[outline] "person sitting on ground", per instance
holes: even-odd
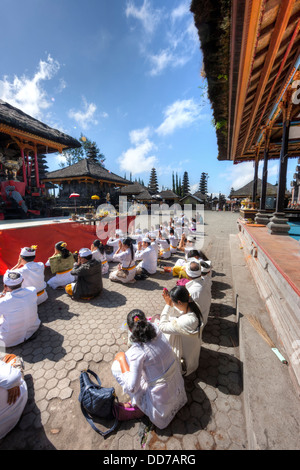
[[[151,242],[151,245],[154,249],[156,254],[156,258],[158,258],[159,254],[159,245],[157,241],[156,234],[153,232],[149,232],[149,238]]]
[[[195,258],[200,259],[200,255],[198,250],[190,250],[187,255],[187,259],[181,259],[181,258],[177,260],[174,266],[164,266],[164,271],[167,272],[172,273],[173,277],[177,277],[182,278],[182,277],[187,278],[185,268],[190,258]]]
[[[134,283],[135,281],[136,268],[135,261],[135,254],[132,239],[128,237],[124,240],[119,242],[119,247],[113,259],[119,263],[116,269],[110,273],[109,278],[112,281],[120,282],[125,283]]]
[[[188,264],[186,268],[187,278],[188,276],[187,282],[185,286],[189,293],[191,297],[198,306],[202,314],[203,328],[207,323],[212,300],[211,291],[212,280],[211,279],[211,267],[208,261],[192,259]]]
[[[179,277],[179,279],[184,278],[188,278],[187,274],[186,273],[186,267],[191,258],[195,258],[199,260],[203,260],[207,262],[211,267],[211,261],[209,261],[207,257],[203,251],[201,250],[192,249],[192,250],[187,251],[187,253],[186,258],[182,259],[181,258],[177,260],[174,266],[166,266],[163,268],[165,272],[169,272],[173,274],[174,277]]]
[[[44,278],[44,273],[45,267],[42,262],[35,262],[37,246],[31,246],[22,248],[19,257],[17,264],[10,270],[15,270],[22,274],[23,280],[22,287],[28,287],[32,286],[36,288],[37,292],[37,304],[39,305],[48,299],[48,295],[46,289],[47,285]]]
[[[160,247],[159,254],[159,258],[164,259],[168,259],[171,257],[170,244],[167,233],[164,230],[163,232],[159,232],[159,237],[158,235],[157,241]]]
[[[3,278],[4,288],[3,292],[0,296],[0,345],[2,341],[6,347],[15,346],[22,343],[33,335],[38,329],[41,322],[38,316],[37,299],[37,291],[35,287],[22,288],[23,277],[19,272],[7,270]]]
[[[106,259],[110,262],[116,262],[115,258],[114,260],[114,255],[115,255],[119,247],[119,242],[123,236],[122,230],[118,229],[116,230],[115,231],[115,237],[109,237],[109,238],[106,243],[106,246],[112,248],[112,252],[110,253],[107,252],[106,255]]]
[[[186,236],[185,233],[183,233],[180,240],[177,250],[185,253],[185,259],[187,259],[188,252],[191,250],[195,249],[196,239],[194,236],[190,235]]]
[[[194,232],[196,232],[196,219],[194,218],[192,218],[191,221],[189,228],[189,231],[193,233]]]
[[[74,277],[71,273],[75,260],[73,255],[67,248],[67,243],[62,241],[56,243],[54,253],[48,260],[45,264],[46,266],[50,266],[52,273],[56,275],[49,279],[47,283],[50,287],[54,289],[58,288],[62,288],[71,283],[74,282]]]
[[[116,355],[112,366],[112,372],[118,383],[122,386],[124,393],[128,394],[131,402],[119,405],[119,418],[126,414],[126,409],[132,410],[132,418],[141,417],[144,413],[154,425],[161,429],[166,428],[178,412],[187,402],[187,398],[180,368],[170,345],[165,337],[153,323],[147,321],[145,314],[140,310],[132,310],[127,316],[127,324],[131,334],[131,346],[126,353],[121,352]]]
[[[169,292],[164,288],[163,295],[166,304],[160,316],[159,323],[159,328],[164,334],[168,340],[176,356],[178,361],[181,365],[183,375],[189,375],[198,368],[202,339],[203,322],[202,313],[197,305],[190,296],[188,290],[183,286],[176,286]]]
[[[0,439],[4,438],[17,424],[23,412],[28,399],[28,393],[27,386],[22,374],[22,370],[14,366],[11,360],[11,354],[4,356],[0,361]]]
[[[170,248],[171,254],[173,254],[177,252],[177,247],[179,243],[179,241],[177,235],[178,234],[175,234],[174,228],[170,228],[170,232],[169,230],[170,236],[169,234]]]
[[[71,272],[76,279],[75,281],[65,287],[66,293],[76,299],[81,299],[88,300],[99,295],[103,291],[102,272],[102,267],[101,262],[94,259],[91,251],[87,248],[81,248],[78,253],[78,260],[75,264]]]
[[[98,239],[97,239],[91,244],[92,257],[98,261],[100,261],[102,266],[102,274],[104,274],[108,273],[109,269],[109,264],[107,260],[105,251],[105,247],[102,242]]]
[[[151,240],[147,237],[142,240],[143,241],[138,243],[137,250],[135,253],[136,260],[140,260],[140,262],[137,266],[135,278],[137,280],[141,280],[145,279],[149,276],[156,273],[157,269],[157,257],[155,249],[151,244]]]

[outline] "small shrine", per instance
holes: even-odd
[[[55,215],[69,215],[73,210],[74,204],[70,197],[74,193],[78,195],[77,200],[77,212],[82,213],[95,209],[95,201],[97,196],[96,206],[108,203],[118,207],[120,190],[125,186],[130,185],[129,181],[108,170],[91,158],[84,158],[76,163],[61,169],[46,173],[43,179],[43,184],[51,183],[59,188],[59,194],[55,201]]]
[[[28,115],[0,99],[0,219],[12,219],[47,216],[51,203],[47,196],[47,186],[41,181],[47,169],[45,155],[60,152],[67,149],[76,148],[82,146],[79,141],[57,130],[52,128]]]

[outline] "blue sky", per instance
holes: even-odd
[[[172,188],[172,171],[182,177],[187,170],[192,191],[197,191],[202,171],[208,174],[208,192],[229,194],[231,186],[237,189],[253,179],[253,163],[234,165],[230,162],[218,162],[215,130],[212,124],[212,109],[204,93],[205,83],[201,76],[202,58],[199,41],[192,14],[189,10],[190,0],[62,0],[1,0],[0,83],[0,98],[49,125],[77,138],[82,134],[95,141],[106,158],[105,167],[118,175],[142,179],[148,184],[151,167],[156,167],[159,185]],[[278,161],[269,164],[269,182],[274,184],[278,178]],[[49,171],[59,169],[60,155],[47,155]],[[289,162],[288,187],[295,169],[296,161]]]

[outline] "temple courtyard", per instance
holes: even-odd
[[[113,283],[104,275],[104,290],[100,296],[89,302],[77,302],[70,299],[63,290],[54,291],[48,288],[49,299],[38,308],[42,325],[34,338],[9,351],[23,357],[25,365],[25,378],[30,396],[18,426],[0,442],[0,450],[14,449],[55,450],[157,451],[168,450],[197,451],[204,450],[299,449],[300,412],[298,394],[289,374],[289,366],[279,361],[266,342],[247,320],[247,314],[255,312],[283,355],[283,351],[247,264],[239,238],[238,213],[205,211],[204,253],[213,262],[212,304],[208,322],[203,332],[203,342],[198,371],[185,379],[188,402],[164,431],[149,427],[141,420],[121,422],[113,433],[104,439],[92,429],[83,417],[78,399],[80,370],[89,368],[99,375],[103,386],[114,386],[121,402],[124,397],[110,370],[115,353],[127,350],[127,334],[122,327],[128,312],[134,308],[140,308],[149,316],[162,311],[164,304],[162,293],[163,287],[172,288],[177,281],[160,268],[152,278],[129,285]],[[167,266],[172,264],[182,255],[178,254],[166,261]]]

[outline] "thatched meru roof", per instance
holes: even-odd
[[[113,183],[117,184],[126,185],[130,183],[129,181],[109,171],[94,161],[90,159],[83,159],[77,163],[61,169],[46,173],[45,178],[42,179],[45,181],[62,181],[70,179],[79,178],[88,178],[96,180],[102,180]]]
[[[223,159],[227,154],[228,111],[228,97],[229,89],[228,82],[230,62],[230,30],[231,0],[192,0],[190,9],[194,16],[194,22],[197,29],[203,54],[203,61],[204,69],[208,85],[208,96],[212,105],[219,151],[219,160]]]
[[[190,200],[194,200],[199,203],[203,203],[205,200],[199,197],[199,195],[197,196],[195,192],[195,194],[187,193],[185,196],[180,199],[180,202],[183,203],[183,201],[188,199]]]
[[[122,187],[120,193],[125,196],[126,195],[137,195],[148,189],[146,187],[137,182],[132,183],[128,182],[127,186]]]
[[[125,186],[120,190],[120,194],[124,196],[133,196],[136,200],[145,201],[149,201],[153,199],[152,196],[153,192],[148,190],[148,188],[137,182],[132,183],[132,184]]]
[[[158,193],[161,198],[164,199],[176,199],[176,200],[180,198],[177,194],[170,190],[165,190]]]
[[[199,191],[198,191],[194,193],[193,192],[193,196],[194,196],[201,200],[205,201],[207,198],[207,196]]]
[[[8,126],[11,129],[13,129],[27,133],[32,137],[33,141],[35,136],[60,145],[63,149],[78,148],[81,146],[80,142],[68,135],[56,129],[52,128],[38,120],[30,116],[19,109],[0,99],[0,125]],[[46,142],[44,146],[49,151],[47,152],[42,148],[42,153],[50,153],[57,152],[57,148],[51,148],[51,144],[47,147]],[[0,142],[5,141],[5,130],[0,129]]]
[[[253,186],[253,180],[252,180],[244,186],[235,191],[230,192],[230,199],[241,198],[248,198],[246,197],[252,198]],[[269,183],[267,183],[267,193],[266,191],[267,196],[272,196],[276,197],[278,188],[277,185],[273,185]],[[262,181],[258,177],[257,184],[257,196],[261,197],[261,185]]]

